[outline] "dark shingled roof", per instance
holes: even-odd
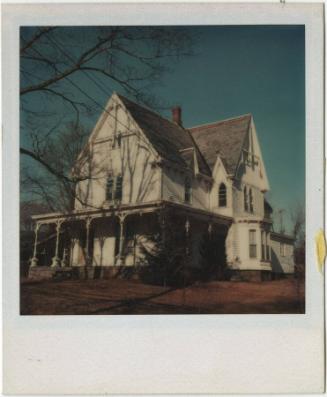
[[[189,131],[174,123],[164,118],[158,114],[150,110],[131,101],[118,93],[119,97],[135,121],[142,130],[160,156],[165,159],[187,167],[190,166],[189,158],[186,159],[187,155],[181,153],[185,149],[194,148],[196,154],[200,172],[206,175],[211,175],[211,171],[196,145]]]
[[[228,174],[234,174],[238,163],[243,145],[249,129],[251,118],[250,114],[210,124],[185,129],[182,127],[152,111],[130,100],[119,94],[119,97],[135,121],[145,134],[155,149],[162,158],[192,169],[194,165],[193,153],[195,153],[199,168],[200,173],[210,176],[219,153]]]
[[[234,174],[236,170],[243,145],[249,129],[251,118],[251,114],[247,114],[242,116],[210,124],[194,127],[189,129],[197,145],[211,170],[213,169],[217,158],[217,154],[219,154],[223,162],[228,174]]]
[[[293,242],[295,241],[295,237],[290,235],[287,235],[283,233],[280,233],[272,231],[270,233],[270,237],[272,240],[283,241]]]
[[[264,210],[270,213],[274,212],[273,211],[273,209],[269,202],[268,202],[266,198],[264,198]]]

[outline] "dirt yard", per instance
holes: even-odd
[[[33,282],[26,280],[21,283],[21,315],[59,315],[86,314],[90,315],[103,314],[218,314],[275,313],[304,313],[304,282],[289,279],[257,283],[241,282],[214,282],[192,285],[184,289],[172,289],[161,287],[141,284],[140,282],[115,279],[108,280],[85,280]]]

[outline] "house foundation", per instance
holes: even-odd
[[[268,281],[272,280],[272,273],[271,271],[259,270],[231,270],[231,275],[230,280],[233,281],[240,281],[257,282]]]

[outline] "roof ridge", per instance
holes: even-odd
[[[133,116],[133,109],[131,109],[133,106],[136,113],[143,113],[148,112],[151,117],[158,119],[157,122],[159,122],[163,128],[173,132],[174,137],[172,137],[171,133],[167,134],[163,134],[159,132],[155,129],[152,130],[152,135],[159,136],[161,140],[166,142],[176,150],[176,153],[180,153],[180,146],[184,146],[182,150],[193,148],[196,154],[197,158],[201,163],[201,171],[210,175],[211,171],[209,166],[198,145],[191,133],[188,129],[176,123],[171,120],[164,117],[160,114],[123,96],[123,95],[117,93],[118,98],[119,98],[127,109],[127,110],[132,111]],[[176,137],[179,142],[176,146]]]
[[[225,122],[232,121],[247,117],[252,117],[252,115],[251,113],[247,113],[239,116],[236,116],[221,120],[209,123],[202,124],[187,128],[189,130],[204,128],[212,126],[217,126],[215,125],[220,124]]]
[[[238,160],[237,165],[235,169],[235,174],[237,173],[242,156],[242,154],[244,146],[246,139],[248,136],[250,132],[251,120],[250,118],[247,128],[247,130],[243,138],[241,147],[240,154]]]
[[[140,107],[148,111],[166,121],[167,121],[174,126],[184,130],[188,130],[182,126],[178,125],[180,124],[175,123],[171,120],[170,119],[163,116],[159,113],[150,108],[146,105],[140,104],[126,97],[121,94],[116,93],[117,96],[130,102],[135,105]]]

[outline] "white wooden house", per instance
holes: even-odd
[[[265,194],[270,188],[253,118],[250,114],[187,129],[183,127],[180,107],[173,108],[172,121],[115,93],[114,92],[95,126],[84,149],[76,161],[73,174],[81,179],[77,184],[74,209],[69,213],[56,213],[34,216],[36,223],[36,238],[30,274],[35,274],[42,268],[38,265],[37,238],[39,228],[44,224],[55,223],[57,230],[57,243],[50,268],[55,269],[59,267],[102,268],[113,274],[122,268],[141,265],[144,258],[140,246],[151,243],[151,236],[162,228],[162,218],[157,215],[171,210],[184,224],[191,237],[192,265],[199,266],[199,246],[202,234],[209,229],[218,232],[219,244],[231,271],[246,278],[257,279],[268,277],[274,272],[294,273],[293,240],[277,233],[272,234],[271,208],[265,199]],[[280,261],[280,255],[272,255],[272,249],[276,241],[284,243],[286,260]],[[62,230],[69,228],[69,241],[61,242]]]

